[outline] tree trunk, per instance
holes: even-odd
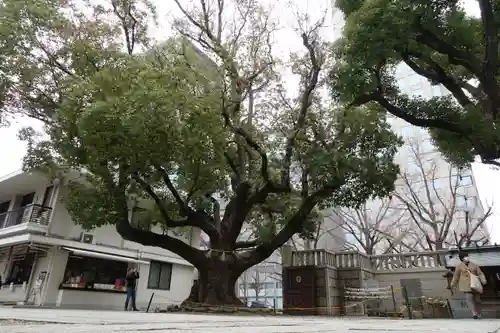
[[[212,261],[204,267],[198,268],[199,276],[193,285],[189,297],[183,302],[183,306],[195,307],[206,306],[219,306],[223,305],[243,307],[243,302],[237,297],[235,287],[238,278],[242,272],[235,268],[234,265],[229,265],[222,261]]]

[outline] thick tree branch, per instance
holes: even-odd
[[[320,189],[315,192],[306,198],[303,199],[299,208],[286,224],[271,241],[258,245],[255,249],[249,252],[245,264],[246,267],[250,267],[268,258],[273,252],[284,244],[296,233],[300,231],[303,223],[307,218],[314,207],[324,198],[330,195],[343,184],[343,180],[336,180]]]
[[[499,26],[500,22],[496,22],[494,10],[492,4],[492,0],[478,0],[481,14],[485,44],[484,59],[482,65],[482,70],[485,81],[491,83],[496,82],[497,78],[498,64],[499,59],[498,56],[499,43],[498,34],[500,33]],[[496,8],[496,10],[500,10],[500,8]]]
[[[187,214],[186,218],[182,220],[175,220],[171,219],[168,213],[168,209],[164,200],[161,199],[150,185],[141,177],[137,173],[133,173],[132,177],[149,196],[153,199],[161,214],[163,219],[163,223],[168,227],[187,227],[185,226],[197,227],[204,231],[208,235],[212,238],[218,238],[218,233],[214,226],[210,223],[200,214],[193,212]]]
[[[131,226],[129,220],[129,208],[127,202],[126,190],[127,182],[125,167],[121,166],[118,176],[118,183],[115,187],[114,183],[108,181],[107,185],[113,195],[118,207],[118,212],[121,216],[115,226],[117,231],[124,239],[139,243],[146,246],[154,246],[169,250],[177,254],[198,268],[203,267],[209,263],[203,252],[187,244],[181,240],[167,235],[160,235],[153,232],[139,229]],[[133,178],[142,186],[147,185],[144,189],[147,192],[151,187],[141,179],[137,174],[132,174]],[[167,214],[168,222],[175,222],[168,218]],[[159,198],[153,191],[154,197]]]
[[[298,134],[302,131],[305,125],[308,111],[312,103],[312,95],[317,86],[322,64],[320,59],[318,57],[316,49],[317,45],[316,44],[317,42],[314,38],[312,41],[310,35],[316,33],[312,30],[310,34],[302,33],[302,43],[307,49],[311,67],[302,94],[298,118],[293,130],[287,140],[285,151],[285,155],[283,159],[283,169],[281,177],[281,183],[284,185],[289,186],[290,182],[290,175],[292,158]]]
[[[483,89],[491,103],[490,103],[488,112],[494,117],[497,115],[500,103],[500,86],[497,81],[496,77],[498,58],[498,31],[495,26],[494,18],[490,17],[492,10],[490,0],[479,0],[481,9],[486,43],[486,48],[483,62],[471,53],[462,48],[458,49],[422,26],[418,24],[420,33],[416,40],[421,43],[447,56],[450,63],[454,65],[462,66],[470,72],[475,75],[482,85]],[[494,70],[490,69],[493,66]]]
[[[461,66],[465,68],[478,77],[481,77],[481,70],[478,64],[480,64],[480,60],[470,53],[464,50],[455,47],[441,38],[440,38],[420,24],[418,25],[420,32],[416,39],[418,43],[419,42],[437,51],[442,54],[447,56],[450,63],[456,65]]]
[[[165,249],[177,254],[198,268],[202,267],[207,264],[207,260],[202,251],[192,247],[181,240],[167,235],[162,235],[132,227],[127,219],[123,219],[116,224],[116,229],[120,236],[127,240],[132,241],[147,246],[153,246]]]
[[[377,70],[373,69],[375,73],[375,78],[378,80],[377,85],[378,87],[376,91],[358,96],[349,106],[358,106],[363,105],[372,101],[377,103],[393,115],[406,121],[415,126],[436,128],[456,133],[472,142],[473,142],[470,136],[470,130],[463,128],[457,124],[449,121],[437,118],[423,118],[410,114],[387,99],[384,95],[384,89],[381,82],[379,73]]]
[[[133,14],[133,4],[134,2],[130,0],[122,3],[122,6],[118,2],[117,0],[112,0],[111,3],[113,7],[113,11],[120,21],[122,27],[126,42],[127,51],[129,55],[132,55],[133,53],[136,41],[136,32],[137,20]],[[125,10],[124,13],[120,13],[120,9]]]
[[[456,79],[448,75],[440,65],[431,59],[423,55],[422,53],[414,51],[406,51],[402,53],[402,57],[405,63],[414,71],[418,74],[427,78],[430,80],[443,84],[453,95],[462,106],[464,107],[473,104],[464,92]],[[415,57],[426,62],[430,68],[425,69],[416,64],[410,57]]]
[[[163,167],[156,165],[155,167],[161,175],[165,184],[172,195],[173,195],[176,202],[179,207],[181,214],[187,215],[190,209],[186,203],[182,198],[176,189],[171,180],[168,174]]]
[[[233,249],[244,249],[256,247],[260,242],[256,238],[256,240],[247,241],[237,242],[234,244]]]
[[[221,222],[220,205],[219,201],[209,194],[206,194],[205,197],[209,199],[212,202],[213,206],[213,214],[215,225],[218,231],[220,232],[221,228]]]

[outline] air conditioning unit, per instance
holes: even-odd
[[[80,241],[83,243],[92,244],[94,243],[94,235],[90,233],[83,233],[82,232]]]

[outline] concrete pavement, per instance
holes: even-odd
[[[112,332],[193,333],[223,333],[227,332],[236,333],[256,332],[263,333],[305,333],[309,332],[322,333],[427,333],[500,333],[500,320],[418,320],[396,319],[343,318],[311,317],[265,316],[232,316],[206,315],[175,313],[144,313],[78,310],[28,309],[0,307],[0,333],[26,333],[30,332],[45,333],[108,333]]]

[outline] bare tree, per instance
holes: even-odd
[[[346,239],[347,246],[354,250],[358,250],[370,255],[389,252],[398,245],[402,244],[404,239],[401,235],[395,235],[394,231],[404,227],[405,221],[404,211],[393,207],[393,199],[385,199],[372,202],[369,205],[365,204],[357,209],[341,209],[337,212],[343,221],[342,227],[353,240]]]
[[[255,301],[259,303],[259,297],[263,295],[260,294],[264,291],[265,293],[265,285],[261,280],[261,274],[260,272],[257,268],[254,272],[256,273],[251,276],[251,281],[249,284],[249,288],[254,291],[255,297]]]
[[[409,232],[409,236],[414,238],[414,245],[416,249],[429,250],[438,250],[451,246],[458,246],[469,245],[474,241],[484,241],[487,236],[483,231],[485,221],[491,214],[491,206],[485,213],[479,210],[480,205],[469,203],[480,199],[472,196],[463,180],[466,179],[473,180],[469,175],[464,175],[461,170],[455,168],[443,161],[442,157],[434,152],[430,153],[425,148],[425,140],[418,138],[412,138],[407,145],[409,154],[407,169],[401,173],[394,196],[399,202],[399,208],[405,210],[411,219],[413,232]],[[456,234],[455,230],[460,230]]]

